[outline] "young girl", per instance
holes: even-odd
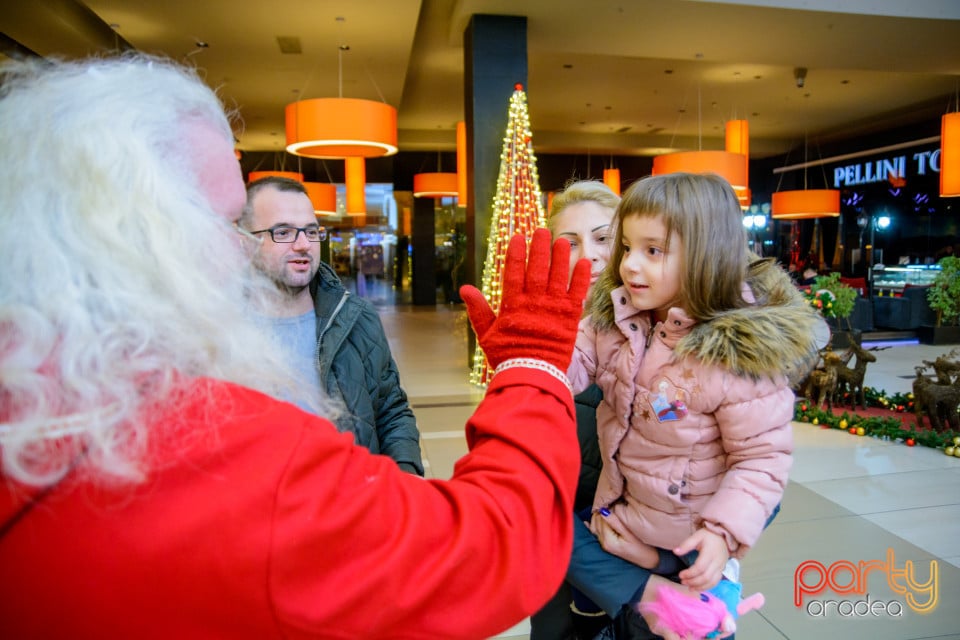
[[[781,499],[791,462],[794,396],[789,385],[817,361],[814,330],[820,322],[781,267],[749,254],[736,195],[724,180],[711,175],[671,174],[645,178],[628,188],[617,210],[613,253],[608,267],[590,294],[589,317],[583,319],[569,376],[576,392],[596,381],[605,396],[598,410],[598,434],[603,465],[588,526],[578,528],[568,580],[611,614],[651,597],[652,586],[666,582],[650,575],[679,573],[680,582],[699,592],[717,586],[729,558],[741,558],[754,543]]]

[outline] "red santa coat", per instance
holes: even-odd
[[[195,400],[162,419],[173,435],[152,447],[155,461],[145,483],[103,489],[70,476],[11,527],[0,543],[0,638],[94,638],[485,638],[504,630],[539,608],[561,583],[571,545],[571,511],[578,466],[573,403],[568,389],[546,373],[518,368],[497,375],[466,428],[469,454],[458,462],[451,481],[429,481],[402,472],[391,459],[370,454],[324,420],[250,390],[218,381],[197,381],[214,395],[219,411],[211,421],[208,407]],[[0,492],[0,522],[9,520],[35,492],[8,481],[8,491]]]

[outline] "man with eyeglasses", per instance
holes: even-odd
[[[326,230],[318,224],[305,188],[299,181],[272,176],[249,183],[247,190],[247,202],[239,226],[260,239],[254,257],[254,265],[274,282],[278,291],[268,312],[270,324],[304,379],[334,399],[342,401],[346,410],[334,421],[341,431],[352,432],[357,443],[394,459],[402,470],[422,476],[424,472],[419,443],[419,432],[379,318],[372,304],[345,291],[333,268],[320,260],[320,242],[326,239]],[[290,398],[306,409],[310,406],[304,399]]]

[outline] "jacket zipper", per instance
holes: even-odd
[[[651,345],[655,329],[657,324],[654,317],[652,311],[650,314],[650,326],[647,333],[645,345],[645,349],[649,349],[650,345]]]

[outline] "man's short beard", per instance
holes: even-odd
[[[273,281],[281,295],[288,297],[292,299],[297,297],[303,290],[309,287],[309,285],[297,286],[291,286],[282,281],[274,278]]]

